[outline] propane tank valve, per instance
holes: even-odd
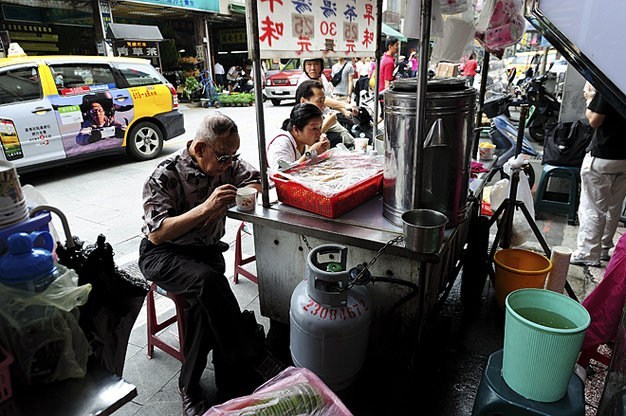
[[[351,286],[355,284],[359,285],[363,285],[367,284],[372,280],[372,276],[370,272],[366,268],[366,263],[362,263],[364,264],[359,264],[351,269],[350,268],[349,275],[349,282]]]

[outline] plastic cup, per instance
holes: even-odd
[[[493,158],[496,146],[494,144],[486,142],[481,142],[479,145],[479,158],[482,160],[490,160]]]
[[[237,189],[236,200],[235,200],[238,211],[247,212],[252,211],[255,209],[257,193],[257,189],[247,187]]]
[[[369,139],[365,138],[355,138],[354,143],[355,141],[355,150],[359,151],[364,152],[367,150],[368,142],[369,144]]]
[[[0,206],[5,207],[16,206],[20,204],[24,201],[24,197],[15,167],[12,162],[0,161]]]

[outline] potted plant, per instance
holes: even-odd
[[[194,77],[192,76],[188,76],[185,80],[184,86],[183,89],[183,95],[186,96],[191,102],[191,95],[199,88],[199,84],[198,80]]]

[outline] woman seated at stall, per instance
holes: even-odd
[[[293,107],[290,114],[290,118],[285,120],[279,133],[268,142],[267,149],[268,168],[275,170],[279,169],[279,160],[291,164],[304,161],[308,159],[312,159],[323,153],[330,148],[330,143],[325,134],[321,134],[323,121],[322,112],[316,105],[309,103],[299,103]]]

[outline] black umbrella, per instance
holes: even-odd
[[[67,220],[63,212],[54,207],[44,205],[33,208],[30,213],[31,217],[39,211],[48,211],[56,213],[61,220],[66,238],[66,244],[57,243],[58,262],[63,265],[76,271],[79,277],[79,285],[90,283],[93,288],[86,304],[80,307],[80,325],[91,345],[95,358],[108,370],[117,375],[122,376],[127,346],[132,328],[142,306],[149,287],[146,279],[133,277],[115,265],[113,248],[107,241],[104,235],[99,235],[95,244],[87,244],[71,234]]]

